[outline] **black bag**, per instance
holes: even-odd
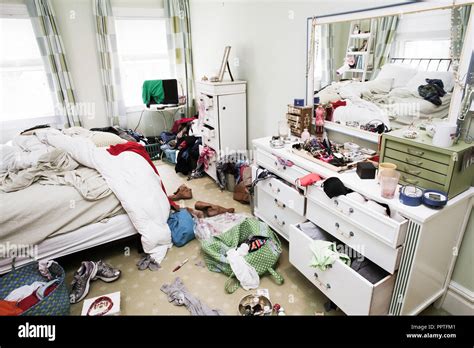
[[[348,193],[352,192],[350,189],[346,188],[340,179],[336,177],[329,177],[331,178],[327,178],[322,184],[322,187],[327,196],[330,198],[336,197],[340,195],[345,195]]]

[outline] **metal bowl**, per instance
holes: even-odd
[[[250,294],[252,295],[247,295],[242,298],[239,304],[239,312],[242,316],[249,315],[247,314],[246,313],[246,307],[250,306],[250,308],[254,308],[255,306],[259,305],[262,310],[262,314],[252,314],[255,315],[262,316],[271,314],[271,311],[268,313],[264,313],[263,310],[265,306],[267,306],[272,310],[273,307],[271,301],[266,297],[262,295],[259,296],[254,294]],[[255,301],[254,298],[258,298],[258,301]]]

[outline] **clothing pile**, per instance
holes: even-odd
[[[427,84],[419,86],[418,89],[419,94],[421,97],[439,107],[442,103],[441,97],[445,96],[447,92],[444,89],[444,85],[442,80],[438,79],[426,79]]]
[[[96,128],[91,128],[90,131],[97,132],[103,132],[110,133],[114,134],[127,141],[139,142],[143,145],[144,145],[148,144],[148,140],[142,133],[134,131],[135,130],[130,129],[126,130],[120,127],[116,126],[108,126],[110,127]]]

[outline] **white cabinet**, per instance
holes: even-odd
[[[246,81],[222,82],[214,83],[201,81],[196,83],[199,102],[204,105],[204,114],[199,116],[200,132],[202,135],[202,144],[211,148],[216,152],[215,160],[224,155],[239,152],[239,153],[246,152],[247,146],[247,125],[246,102]],[[216,168],[213,164],[205,172],[215,180],[216,178]]]

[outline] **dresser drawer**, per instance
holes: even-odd
[[[310,173],[309,172],[295,165],[289,166],[281,164],[276,156],[267,152],[257,149],[255,153],[255,157],[258,164],[272,172],[276,174],[280,177],[293,184],[295,183],[296,179],[300,178]]]
[[[202,115],[202,122],[205,124],[210,126],[214,128],[217,128],[218,124],[218,104],[217,97],[212,96],[201,93],[200,96],[200,102],[203,103],[204,109],[204,115]]]
[[[272,178],[259,183],[258,186],[264,191],[274,198],[274,203],[282,207],[290,209],[294,211],[300,215],[304,215],[305,211],[305,197],[296,190],[281,180]]]
[[[285,208],[277,201],[259,186],[257,186],[257,198],[256,215],[266,222],[269,225],[277,232],[281,234],[285,239],[289,240],[289,231],[290,225],[304,221],[307,219],[303,216],[286,207]]]
[[[451,158],[449,155],[438,152],[433,151],[423,148],[418,147],[415,145],[409,145],[399,142],[393,141],[387,138],[386,145],[386,149],[393,149],[398,151],[418,158],[419,159],[423,159],[428,160],[447,165],[451,162]]]
[[[203,132],[202,133],[202,137],[203,145],[209,146],[210,147],[217,151],[220,149],[219,142],[219,136],[217,128],[212,128],[205,126],[202,127]]]
[[[407,184],[419,186],[426,189],[434,189],[444,191],[446,191],[446,189],[445,185],[444,185],[424,179],[418,176],[412,175],[402,172],[401,171],[400,180],[400,184]]]
[[[374,285],[340,260],[336,260],[331,267],[324,271],[310,265],[313,256],[310,246],[312,239],[298,228],[296,225],[291,225],[290,230],[289,257],[290,262],[321,291],[328,297],[342,310],[349,315],[366,315],[371,314],[376,315],[387,314],[394,285],[395,275],[388,275]]]
[[[442,175],[447,175],[449,168],[448,164],[445,164],[415,156],[402,152],[388,148],[386,148],[384,152],[383,159],[384,162],[390,162],[390,159],[394,159],[400,162],[404,163],[431,171],[438,173]]]
[[[362,204],[350,199],[343,195],[331,199],[326,194],[319,184],[310,186],[307,197],[315,202],[328,208],[332,212],[336,212],[345,216],[351,224],[368,233],[382,242],[394,248],[400,246],[404,240],[408,224],[408,220],[401,218],[398,219],[392,218],[378,212],[372,211]]]
[[[208,164],[208,168],[206,170],[205,168],[205,173],[210,176],[213,180],[217,181],[217,173],[216,169],[217,155],[215,155],[209,160]],[[199,148],[199,152],[201,153],[204,147],[205,146],[200,145]]]
[[[445,185],[447,178],[447,176],[436,172],[412,165],[407,162],[402,162],[387,156],[384,158],[384,162],[388,162],[392,163],[396,165],[398,171],[411,175],[424,179],[435,182],[442,185]]]
[[[401,255],[402,247],[394,248],[382,242],[350,222],[344,214],[330,210],[321,205],[308,199],[306,217],[311,221],[353,249],[366,257],[388,272],[393,274],[398,268]]]

